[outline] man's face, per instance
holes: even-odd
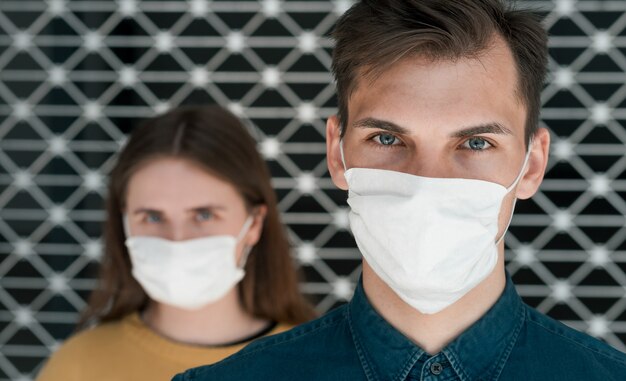
[[[349,118],[343,144],[346,167],[376,168],[397,171],[427,177],[480,179],[500,184],[506,187],[511,185],[521,170],[526,152],[525,132],[526,108],[517,90],[518,77],[514,60],[510,51],[503,41],[497,38],[492,47],[475,59],[460,59],[456,61],[435,61],[418,57],[407,58],[393,65],[373,81],[361,78],[348,104]],[[535,137],[529,162],[519,186],[505,199],[500,218],[502,231],[510,213],[513,197],[528,198],[537,190],[543,176],[547,159],[549,136],[546,130],[540,129]],[[327,135],[329,168],[334,182],[340,189],[347,189],[339,149],[340,144],[338,118],[332,117],[328,120]]]

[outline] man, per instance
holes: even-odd
[[[327,121],[328,167],[335,185],[348,191],[351,228],[363,257],[363,274],[351,302],[308,324],[258,342],[216,365],[194,369],[174,378],[180,380],[626,380],[626,356],[607,345],[552,320],[523,304],[505,271],[503,237],[510,221],[515,200],[531,198],[541,183],[548,158],[549,132],[538,127],[540,96],[547,60],[547,37],[536,18],[526,11],[512,11],[501,0],[362,0],[341,17],[333,34],[336,44],[333,58],[340,112]]]

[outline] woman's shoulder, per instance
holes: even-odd
[[[67,339],[59,349],[61,351],[71,352],[78,355],[95,350],[106,348],[119,342],[123,334],[123,327],[126,321],[129,317],[118,320],[104,323],[103,323],[91,328],[86,329],[79,332]]]
[[[79,332],[70,337],[52,354],[45,364],[38,378],[38,381],[56,380],[61,379],[60,376],[64,375],[63,379],[70,380],[78,379],[78,376],[81,372],[79,367],[94,359],[102,359],[107,352],[114,351],[123,341],[123,326],[127,318],[117,321],[104,323],[88,329]],[[72,376],[74,372],[76,377]]]
[[[279,322],[274,325],[274,327],[264,336],[268,336],[278,334],[290,330],[296,326],[296,325],[288,323],[281,323]]]

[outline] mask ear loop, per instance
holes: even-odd
[[[519,182],[523,176],[525,170],[529,159],[532,148],[533,141],[532,138],[529,142],[529,146],[520,172],[512,184],[507,188],[507,194],[513,190],[513,189]],[[496,245],[500,244],[504,238],[512,221],[513,216],[516,204],[517,199],[515,196],[513,203],[509,220],[507,224],[505,229],[500,237],[496,241]]]
[[[131,237],[130,229],[129,225],[128,218],[127,214],[123,214],[122,218],[123,228],[125,236],[127,239]]]
[[[343,139],[340,139],[339,146],[340,151],[340,155],[344,171],[346,171],[348,170],[345,162],[345,159],[343,147]]]
[[[253,222],[253,216],[249,216],[246,220],[240,232],[236,238],[236,242],[239,243],[248,232]],[[247,262],[248,258],[253,246],[245,245],[242,258],[238,267],[242,270]]]

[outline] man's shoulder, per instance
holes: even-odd
[[[352,361],[358,362],[353,346],[347,315],[347,306],[342,306],[313,321],[301,325],[282,333],[256,340],[237,353],[215,364],[200,367],[189,370],[175,377],[175,381],[207,380],[286,379],[298,379],[302,380],[313,379],[336,366],[340,367]]]
[[[543,314],[528,306],[525,332],[518,340],[518,345],[525,346],[526,356],[548,359],[558,359],[557,368],[568,369],[573,372],[582,369],[593,373],[592,379],[598,379],[597,375],[604,374],[603,380],[626,379],[626,354],[599,340],[566,325]]]

